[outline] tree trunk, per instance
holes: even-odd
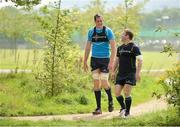
[[[59,25],[60,21],[60,12],[61,0],[59,0],[58,12],[57,16],[56,29],[55,27],[54,39],[55,41],[53,45],[52,61],[52,65],[51,78],[52,76],[51,83],[51,95],[54,96],[54,86],[55,88],[54,78],[55,74],[54,76],[55,70],[54,71],[55,67],[55,63],[56,51],[56,42],[58,41],[56,41],[58,30]]]

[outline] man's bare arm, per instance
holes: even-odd
[[[139,81],[141,77],[140,73],[141,75],[141,72],[143,61],[142,55],[135,57],[137,58],[137,62],[136,73],[136,80]]]
[[[116,51],[116,44],[115,40],[110,40],[111,52],[110,60],[108,68],[111,70],[113,70],[114,66],[113,68],[114,65],[113,65],[115,61]]]
[[[119,65],[119,57],[116,57],[114,65],[114,69],[113,72],[117,72],[116,71]]]
[[[84,66],[83,66],[85,71],[89,70],[88,69],[87,61],[90,53],[91,47],[91,42],[89,40],[86,44],[86,45],[84,53]]]

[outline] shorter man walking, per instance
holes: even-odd
[[[122,45],[118,47],[117,51],[117,55],[115,64],[115,68],[113,74],[114,74],[117,67],[117,65],[119,65],[118,72],[117,76],[116,76],[115,91],[116,98],[119,103],[121,107],[120,112],[120,116],[125,117],[129,116],[130,115],[130,111],[132,100],[131,94],[132,88],[132,87],[136,85],[136,81],[139,81],[141,76],[140,74],[142,65],[142,56],[140,50],[132,41],[133,37],[133,33],[129,30],[124,30],[124,31],[121,37],[121,41],[124,43]],[[124,98],[122,94],[121,95],[123,89],[124,93],[125,99]],[[136,61],[137,63],[137,68],[136,65]]]

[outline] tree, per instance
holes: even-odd
[[[107,13],[105,17],[107,21],[106,20],[107,25],[111,27],[113,30],[116,36],[116,40],[119,41],[120,36],[120,32],[127,28],[130,29],[137,35],[140,30],[140,22],[141,17],[139,13],[142,8],[143,7],[145,3],[144,2],[140,3],[136,4],[138,5],[133,5],[133,0],[124,0],[124,5],[118,5],[115,9],[114,7],[111,11]]]
[[[179,8],[166,8],[159,10],[155,10],[151,12],[148,13],[144,13],[140,14],[144,17],[141,19],[141,23],[143,27],[143,28],[150,29],[154,28],[159,25],[166,26],[168,28],[175,29],[179,27],[179,22],[180,14],[178,13],[180,10]],[[167,20],[166,18],[167,16]]]
[[[15,6],[22,6],[28,9],[29,9],[35,5],[36,5],[40,4],[41,0],[4,0],[7,2],[11,2],[15,3]]]
[[[2,30],[1,28],[0,33],[4,34],[7,37],[11,39],[12,39],[13,43],[14,53],[14,61],[17,62],[17,39],[21,38],[23,35],[24,31],[27,27],[26,28],[27,24],[26,19],[25,21],[23,17],[24,15],[20,13],[20,11],[13,7],[6,7],[1,9],[1,16],[2,14],[1,24]]]
[[[87,34],[87,30],[94,25],[94,18],[93,20],[94,15],[98,13],[99,14],[104,15],[106,11],[105,10],[105,2],[104,2],[101,0],[92,0],[89,5],[88,4],[85,10],[85,11],[82,12],[82,11],[76,9],[76,10],[78,14],[75,16],[77,16],[76,21],[77,19],[77,25],[79,26],[78,29],[82,35],[86,35]]]
[[[61,9],[61,0],[60,0],[57,6],[53,7],[56,9],[50,9],[46,7],[46,6],[42,8],[38,20],[40,22],[43,29],[41,32],[43,34],[46,41],[46,47],[44,47],[44,51],[43,68],[37,73],[36,77],[41,83],[46,95],[49,96],[54,96],[60,93],[64,90],[67,85],[72,84],[78,80],[76,78],[78,74],[76,65],[77,59],[79,58],[80,54],[80,53],[77,47],[72,44],[71,41],[70,37],[73,30],[73,21],[71,17],[70,11]]]
[[[116,7],[108,11],[105,9],[105,5],[106,3],[102,0],[92,0],[90,4],[87,6],[85,10],[81,11],[77,9],[76,8],[77,13],[76,17],[77,21],[77,26],[79,26],[77,30],[81,33],[82,37],[86,36],[87,34],[88,29],[94,25],[93,17],[96,13],[100,13],[104,18],[105,22],[104,22],[106,26],[111,27],[114,32],[116,36],[116,40],[119,41],[119,36],[121,31],[122,31],[126,28],[132,29],[136,34],[137,36],[140,29],[140,22],[139,22],[141,17],[139,13],[141,8],[143,7],[145,3],[139,3],[136,5],[132,5],[133,1],[131,0],[124,0],[124,5],[119,5]],[[81,44],[82,45],[85,43]]]

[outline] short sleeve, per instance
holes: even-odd
[[[108,39],[111,40],[115,40],[115,36],[112,30],[110,29],[108,29],[107,33],[108,31]]]
[[[88,37],[87,41],[92,41],[92,30],[89,30],[88,32],[87,39]]]
[[[137,56],[142,55],[140,50],[139,47],[135,46],[134,45],[133,51],[136,57]]]

